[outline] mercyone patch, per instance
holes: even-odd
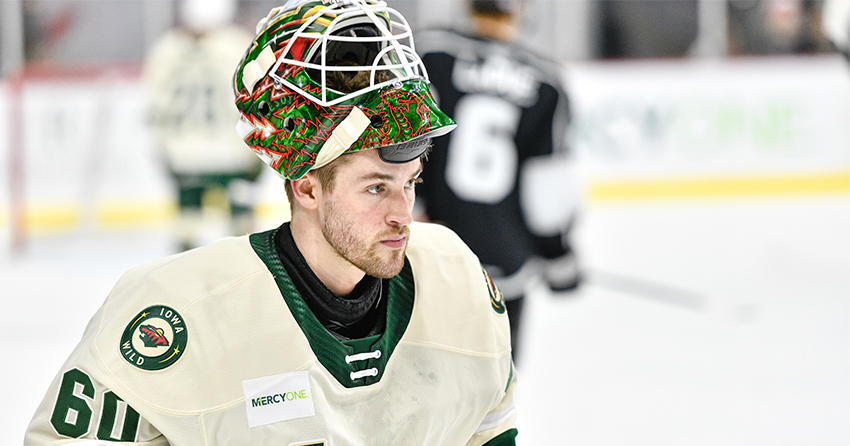
[[[242,381],[246,404],[248,423],[251,428],[286,420],[314,416],[315,412],[310,385],[308,371],[300,371],[246,380]]]
[[[129,363],[141,369],[148,370],[159,370],[167,367],[176,362],[185,350],[188,337],[187,328],[183,319],[176,311],[169,307],[160,305],[156,305],[147,308],[138,314],[124,330],[119,347],[122,355]]]

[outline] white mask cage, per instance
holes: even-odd
[[[400,86],[402,81],[413,79],[428,80],[427,72],[420,58],[416,53],[411,29],[405,18],[393,8],[388,7],[385,1],[369,2],[362,0],[337,0],[328,2],[330,6],[307,18],[304,22],[289,38],[289,42],[268,74],[277,84],[281,84],[299,93],[322,106],[331,106],[371,91],[383,88],[389,85]],[[340,42],[376,43],[380,49],[370,66],[349,65],[337,66],[327,66],[327,52],[328,44],[335,41]],[[327,86],[327,74],[334,71],[369,71],[369,86],[349,93],[342,92],[331,89]],[[298,66],[317,71],[320,79],[314,79],[322,86],[318,95],[307,91],[278,75],[278,70],[282,64]],[[377,30],[378,36],[335,35],[333,33],[353,25],[372,25]],[[303,61],[292,58],[292,48],[299,39],[309,39],[308,49]],[[315,22],[321,19],[330,22],[322,34],[305,31]],[[391,73],[392,79],[376,83],[376,74],[379,70]],[[319,56],[318,63],[309,62],[318,52]],[[327,92],[332,92],[334,97],[330,100]]]

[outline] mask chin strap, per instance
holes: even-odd
[[[347,117],[336,127],[322,147],[317,155],[316,160],[311,170],[319,168],[329,163],[347,151],[363,132],[370,124],[370,119],[358,107],[354,107]]]

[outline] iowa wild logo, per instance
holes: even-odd
[[[145,325],[140,327],[140,336],[146,347],[169,346],[168,339],[164,337],[164,330],[152,325]]]
[[[484,274],[488,289],[490,297],[490,302],[493,309],[496,313],[500,314],[504,314],[506,310],[503,295],[492,280],[487,272],[482,268],[483,274]]]
[[[125,329],[121,338],[120,349],[122,355],[130,364],[145,370],[159,370],[169,366],[176,362],[185,350],[188,337],[187,329],[184,321],[180,314],[170,307],[159,305],[147,308],[138,314],[134,318]]]

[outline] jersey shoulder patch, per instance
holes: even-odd
[[[188,337],[187,328],[183,319],[174,309],[163,305],[155,305],[147,308],[138,314],[126,327],[121,338],[120,347],[122,356],[131,364],[141,369],[151,371],[158,370],[168,367],[178,360],[185,350]]]
[[[506,310],[504,299],[502,294],[489,275],[486,271],[482,265],[482,270],[487,286],[490,298],[491,306],[496,313],[500,314],[504,314]]]

